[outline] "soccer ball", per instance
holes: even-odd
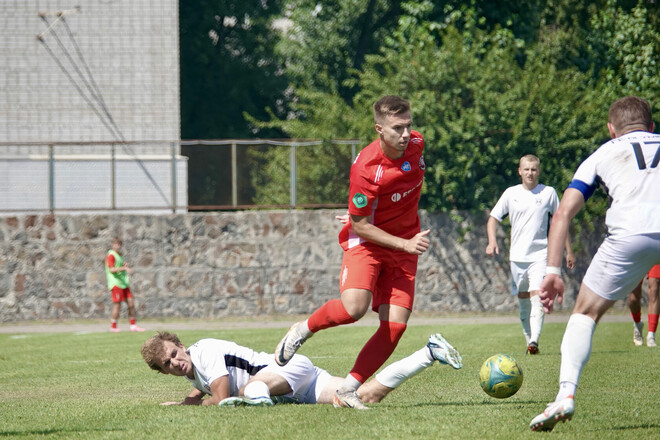
[[[507,398],[515,394],[521,388],[523,381],[523,372],[513,357],[503,354],[497,354],[487,359],[481,366],[479,374],[480,378],[480,384],[483,390],[489,395],[496,398]]]

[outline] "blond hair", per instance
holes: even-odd
[[[536,156],[532,154],[529,154],[522,156],[519,161],[519,167],[522,166],[522,162],[524,161],[535,162],[540,166],[540,159]]]

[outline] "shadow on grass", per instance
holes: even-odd
[[[126,431],[123,429],[43,429],[41,430],[11,431],[0,431],[0,438],[5,437],[23,437],[32,438],[33,436],[40,435],[44,436],[47,435],[59,434],[74,433],[78,433],[83,434],[86,432],[117,432]]]
[[[454,401],[444,402],[428,402],[408,404],[393,404],[389,406],[406,407],[430,407],[437,406],[441,407],[452,406],[464,407],[469,406],[498,405],[513,405],[517,406],[524,405],[541,405],[545,406],[548,402],[547,400],[513,400],[503,399],[499,400],[493,399],[484,399],[483,401],[465,402],[458,402]],[[377,405],[373,406],[377,408]]]
[[[623,431],[625,430],[646,429],[656,429],[660,428],[660,424],[650,424],[646,423],[648,424],[629,425],[625,426],[613,427],[609,427],[608,430],[619,430]]]

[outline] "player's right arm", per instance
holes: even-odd
[[[108,255],[106,259],[106,264],[110,272],[113,273],[119,272],[126,271],[130,274],[134,273],[125,261],[124,265],[119,267],[115,267],[115,259],[113,255]]]
[[[496,218],[491,216],[488,220],[487,225],[487,229],[488,243],[485,251],[488,256],[492,257],[497,254],[499,254],[499,249],[497,244],[496,235],[496,229],[499,222]]]
[[[202,401],[202,405],[217,405],[221,401],[232,396],[230,396],[229,375],[225,375],[220,377],[213,381],[210,385],[211,395],[209,398]]]
[[[365,240],[387,248],[403,251],[412,254],[420,255],[424,253],[430,245],[430,241],[427,236],[431,231],[428,229],[420,232],[410,239],[406,239],[392,235],[371,223],[369,216],[361,216],[350,214],[350,220],[352,229],[358,236]]]

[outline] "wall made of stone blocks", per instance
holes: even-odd
[[[346,211],[326,210],[281,210],[159,215],[28,215],[0,217],[0,322],[50,319],[104,318],[110,315],[111,303],[104,272],[104,260],[113,236],[123,238],[123,255],[135,271],[131,283],[140,317],[191,317],[202,318],[286,314],[308,314],[329,299],[338,297],[338,283],[342,254],[337,238],[341,225],[334,217]],[[493,260],[484,254],[487,240],[485,231],[486,215],[454,215],[421,213],[422,227],[431,229],[431,248],[420,258],[416,289],[415,310],[442,313],[468,311],[503,312],[517,310],[517,299],[510,295],[510,274],[506,251]],[[564,278],[567,284],[565,307],[570,307],[585,269],[602,236],[602,227],[581,235],[584,251],[578,252],[578,267]],[[500,249],[508,249],[508,238],[505,228],[499,228]]]

